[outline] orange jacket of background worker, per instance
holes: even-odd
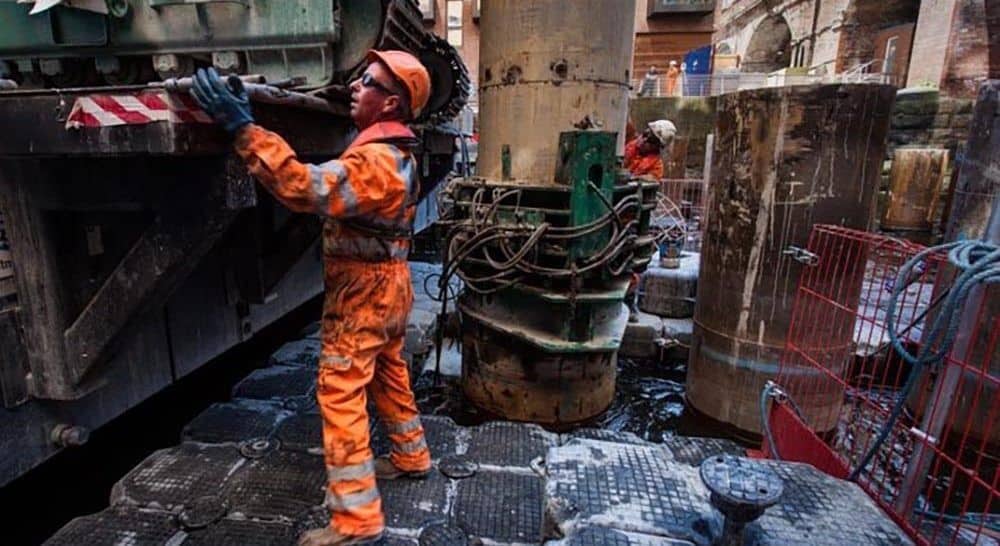
[[[250,122],[233,129],[245,113],[227,102],[224,82],[199,79],[195,94],[208,112],[236,133],[235,147],[253,175],[280,201],[292,211],[317,213],[327,218],[323,234],[325,291],[317,392],[323,423],[323,438],[328,480],[326,503],[332,514],[329,526],[304,533],[298,543],[307,546],[367,543],[383,536],[384,518],[375,478],[424,477],[430,472],[431,461],[409,380],[407,363],[401,353],[413,297],[408,264],[409,235],[418,191],[418,170],[412,150],[417,138],[402,122],[413,118],[425,106],[431,89],[428,73],[415,57],[402,51],[372,52],[364,76],[351,84],[351,117],[362,131],[340,158],[317,165],[302,163],[282,137]],[[387,428],[392,444],[390,456],[374,459],[369,446],[369,420],[366,409],[366,388]]]
[[[634,176],[647,176],[656,179],[662,178],[664,173],[664,167],[661,156],[662,151],[670,146],[676,134],[676,128],[673,123],[668,120],[657,120],[649,123],[644,131],[625,145],[624,167]]]

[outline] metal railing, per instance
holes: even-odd
[[[767,454],[787,460],[807,462],[836,477],[853,479],[920,545],[995,544],[1000,532],[1000,441],[997,425],[1000,407],[1000,291],[990,286],[977,297],[970,291],[965,310],[952,308],[949,296],[956,275],[952,258],[945,251],[870,233],[823,225],[814,228],[805,254],[811,257],[800,279],[784,354],[776,379],[765,392],[773,401],[764,423]],[[937,318],[964,311],[954,346],[937,336]],[[945,356],[934,362],[912,357],[940,352]]]
[[[632,97],[699,97],[720,95],[737,91],[762,88],[833,83],[875,83],[898,84],[895,74],[868,71],[872,62],[846,72],[838,74],[817,75],[803,74],[789,74],[782,71],[767,73],[727,72],[708,74],[683,74],[672,80],[662,74],[654,78],[641,77],[632,80]]]

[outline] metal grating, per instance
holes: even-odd
[[[297,531],[293,526],[281,523],[228,519],[224,519],[205,529],[190,532],[183,542],[183,546],[286,546],[290,544],[294,544],[297,538]]]
[[[182,432],[182,439],[209,443],[238,442],[253,438],[268,437],[273,433],[279,421],[290,414],[279,406],[262,401],[242,399],[231,402],[213,404],[189,423]]]
[[[185,443],[178,446],[155,452],[133,469],[112,488],[111,503],[116,505],[127,503],[141,505],[152,505],[169,510],[177,509],[201,497],[218,494],[235,471],[246,462],[236,447],[227,445],[205,445]]]
[[[316,381],[316,371],[309,368],[276,365],[256,370],[237,384],[233,389],[232,394],[233,398],[245,398],[265,400],[272,399],[281,399],[313,395]]]
[[[287,343],[281,347],[270,356],[269,364],[277,364],[289,366],[303,366],[318,370],[318,358],[321,348],[321,342],[317,339],[308,339],[308,338]]]
[[[171,514],[163,512],[143,510],[133,507],[120,506],[110,508],[98,513],[74,519],[46,541],[45,546],[78,546],[86,544],[110,544],[149,545],[176,544],[182,540],[185,534],[174,522]]]
[[[508,422],[491,422],[470,429],[470,439],[467,457],[476,463],[489,465],[529,467],[533,460],[544,456],[549,448],[558,445],[558,436],[547,432],[536,425],[521,424]]]
[[[434,470],[425,480],[406,479],[388,480],[380,480],[378,485],[383,501],[383,508],[386,518],[386,525],[391,528],[419,529],[431,523],[447,520],[447,495],[448,479]]]
[[[455,523],[475,537],[497,541],[539,543],[542,537],[542,512],[543,480],[538,476],[528,473],[496,472],[481,469],[474,477],[458,481],[457,497],[453,511]]]
[[[313,508],[322,504],[326,485],[325,465],[320,458],[303,453],[287,451],[275,451],[262,458],[249,461],[226,486],[225,497],[229,500],[231,511],[240,513],[248,517],[270,520],[285,518],[292,521],[302,519]]]

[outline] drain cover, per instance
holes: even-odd
[[[189,531],[204,528],[222,519],[228,512],[228,503],[222,498],[212,495],[197,498],[186,504],[178,516],[178,522],[182,528]]]
[[[479,470],[479,464],[471,460],[464,456],[459,455],[443,457],[438,464],[439,471],[444,475],[453,479],[460,479],[472,477]]]
[[[768,466],[750,459],[728,455],[720,455],[707,458],[700,466],[700,475],[704,483],[711,493],[710,502],[729,520],[741,525],[754,520],[761,516],[765,510],[779,501],[783,492],[784,484],[780,477]]]
[[[466,533],[460,528],[444,523],[436,523],[427,526],[421,531],[418,538],[418,542],[420,546],[469,546],[470,542]]]
[[[239,444],[239,449],[241,454],[248,459],[257,459],[265,457],[266,455],[279,449],[280,445],[279,440],[260,437],[244,441]]]

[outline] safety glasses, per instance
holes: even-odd
[[[365,72],[362,76],[360,81],[363,86],[371,88],[373,87],[382,91],[390,95],[396,95],[397,93],[391,90],[387,87],[378,81],[369,73]]]

